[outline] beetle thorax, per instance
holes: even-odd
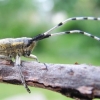
[[[24,49],[23,47],[23,56],[29,56],[32,51],[35,47],[36,46],[36,42],[34,41],[30,44],[32,45],[27,46],[26,45]]]
[[[27,45],[31,39],[32,38],[21,37],[23,38],[17,38],[15,39],[11,38],[1,39],[0,42],[0,55],[9,56],[7,57],[13,58],[14,57],[15,59],[16,55],[23,56],[29,56],[32,51],[34,48],[36,44],[36,43],[34,40],[28,47]]]

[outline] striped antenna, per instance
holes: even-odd
[[[63,32],[58,33],[50,34],[50,32],[61,26],[70,21],[81,20],[95,20],[100,21],[100,17],[95,18],[97,17],[71,17],[73,18],[69,18],[61,22],[47,31],[45,33],[41,34],[38,35],[33,38],[31,39],[33,40],[30,40],[27,46],[29,46],[33,41],[37,41],[41,40],[45,38],[47,38],[51,36],[54,36],[63,34],[67,33],[65,34],[72,33],[80,33],[88,36],[93,38],[97,40],[100,40],[100,38],[97,37],[90,34],[89,33],[78,30],[75,30]]]
[[[73,18],[69,18],[65,20],[62,22],[61,22],[49,30],[44,33],[45,35],[50,34],[50,32],[61,26],[70,21],[81,20],[95,20],[100,21],[100,17],[95,18],[97,17],[71,17]]]
[[[92,35],[92,34],[79,30],[72,30],[70,31],[61,32],[52,34],[49,35],[54,36],[60,35],[67,34],[77,33],[85,35],[99,41],[100,39],[99,37],[95,36]]]

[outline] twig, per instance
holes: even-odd
[[[78,98],[82,100],[91,100],[94,98],[100,98],[100,68],[91,65],[81,64],[82,65],[78,64],[47,64],[46,62],[47,68],[43,63],[33,62],[24,62],[23,60],[22,65],[22,71],[28,85],[34,87],[39,87],[47,89],[58,92],[68,97],[74,98]],[[14,65],[8,61],[1,60],[0,63],[0,82],[4,82],[13,84],[17,84],[21,85],[21,81],[18,73],[18,69],[15,67],[13,67]]]

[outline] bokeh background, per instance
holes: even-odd
[[[43,33],[54,26],[55,25],[64,20],[70,17],[89,16],[99,17],[100,15],[100,0],[0,0],[0,38],[7,38],[28,37],[33,37],[37,35],[38,34]],[[53,63],[58,63],[73,64],[76,62],[80,63],[78,64],[83,64],[83,63],[95,65],[100,65],[100,42],[93,39],[89,37],[81,35],[82,34],[73,34],[69,35],[63,35],[49,38],[38,42],[37,46],[33,52],[33,54],[37,56],[40,62]],[[57,93],[50,91],[42,89],[36,88],[30,88],[32,92],[32,94],[31,95],[27,93],[23,86],[18,86],[6,84],[0,84],[0,100],[52,100],[73,100],[68,98],[67,98]],[[70,22],[52,32],[53,33],[62,31],[73,30],[75,29],[85,31],[92,34],[97,36],[100,37],[100,22],[98,21],[70,21]]]

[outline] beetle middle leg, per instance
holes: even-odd
[[[25,79],[22,73],[21,66],[21,62],[20,57],[21,56],[17,55],[15,61],[15,66],[18,68],[20,76],[22,83],[26,89],[29,93],[31,92],[27,85],[25,81]]]

